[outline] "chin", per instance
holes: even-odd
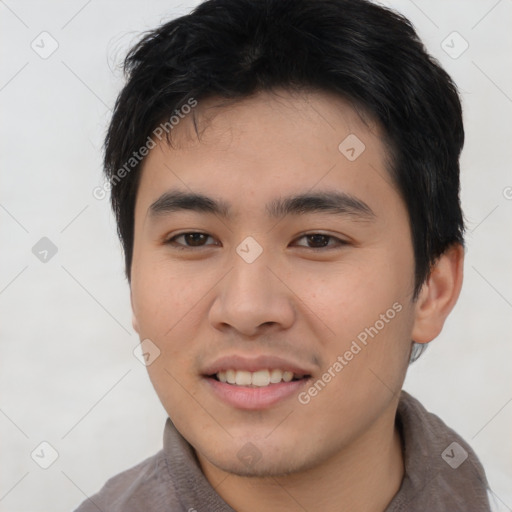
[[[216,460],[208,459],[210,463],[223,471],[238,476],[252,478],[279,477],[289,475],[307,469],[294,461],[290,460],[284,461],[281,459],[273,461],[263,455],[253,464],[241,462],[235,455],[236,458]]]
[[[307,470],[315,466],[318,461],[318,455],[313,453],[309,454],[304,452],[300,443],[288,443],[286,447],[280,440],[277,445],[264,438],[252,441],[247,437],[242,440],[238,439],[233,441],[230,446],[219,446],[219,450],[211,451],[211,445],[206,445],[206,450],[200,451],[203,460],[223,471],[235,475],[245,477],[280,477]]]

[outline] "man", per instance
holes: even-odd
[[[134,328],[139,334],[153,385],[168,415],[162,451],[111,480],[77,510],[130,511],[361,511],[365,512],[489,510],[486,476],[476,456],[466,442],[401,389],[409,363],[440,332],[460,293],[463,269],[463,223],[459,197],[459,159],[464,137],[460,102],[452,80],[426,52],[408,21],[391,11],[362,0],[208,0],[187,16],[171,21],[148,34],[126,57],[128,80],[117,101],[106,140],[105,169],[112,191],[112,203],[125,253],[126,274],[130,284]]]

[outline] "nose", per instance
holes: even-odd
[[[290,328],[295,319],[294,294],[286,284],[286,278],[276,265],[267,258],[264,251],[259,258],[251,263],[245,261],[237,255],[233,258],[233,268],[216,287],[217,293],[209,312],[209,321],[214,328],[225,331],[233,328],[241,335],[248,337],[258,336],[270,329],[282,330]]]

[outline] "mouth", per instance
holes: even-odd
[[[304,387],[308,385],[312,378],[310,374],[292,372],[294,371],[275,368],[264,368],[254,371],[232,369],[222,370],[209,374],[203,375],[204,381],[207,385],[208,392],[212,394],[212,398],[216,399],[233,408],[240,410],[262,410],[277,406],[297,396]]]
[[[206,391],[215,399],[236,409],[253,410],[261,410],[276,406],[294,397],[312,380],[313,370],[290,357],[281,357],[268,354],[253,355],[231,354],[220,358],[204,368],[202,372],[203,381],[207,386]]]
[[[307,374],[299,374],[291,371],[275,368],[273,369],[262,369],[253,372],[245,370],[228,369],[207,376],[207,377],[226,384],[239,387],[258,388],[263,388],[282,383],[287,383],[295,381],[300,381],[312,377]]]

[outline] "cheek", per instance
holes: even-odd
[[[211,287],[208,276],[193,270],[191,264],[187,267],[174,264],[162,259],[139,258],[132,267],[132,277],[131,288],[134,313],[138,320],[142,335],[163,340],[172,334],[176,328],[189,314],[194,314],[194,309],[201,308],[201,300]]]
[[[199,324],[196,317],[201,311],[202,304],[200,300],[211,286],[208,281],[170,267],[168,263],[138,260],[132,268],[132,280],[131,285],[133,309],[138,322],[141,340],[148,338],[160,349],[160,355],[147,368],[150,379],[160,399],[167,411],[174,410],[184,410],[190,407],[190,393],[194,393],[196,383],[190,379],[190,372],[195,368],[194,353],[194,345],[200,337],[196,335]]]
[[[294,291],[314,313],[328,325],[338,339],[344,339],[355,336],[359,331],[372,324],[396,302],[403,304],[409,302],[412,285],[413,263],[403,258],[399,261],[391,259],[397,255],[389,255],[382,251],[368,251],[340,265],[329,265],[319,266],[309,273],[289,274],[289,280],[294,283]],[[391,266],[390,261],[395,262]]]
[[[390,393],[382,383],[387,383],[393,389],[400,387],[402,376],[407,365],[413,316],[411,298],[414,270],[412,252],[390,249],[363,252],[353,261],[328,272],[322,280],[303,279],[303,293],[309,300],[308,306],[328,325],[330,331],[323,339],[326,370],[334,364],[339,356],[344,356],[343,371],[334,372],[338,377],[336,382],[324,396],[339,402],[339,393],[350,386],[352,399],[345,398],[354,404],[364,396],[370,400],[373,392],[377,398],[381,393]]]
[[[344,358],[343,369],[339,374],[340,378],[328,393],[335,403],[339,396],[350,389],[350,395],[345,397],[349,404],[343,404],[349,408],[357,408],[357,403],[383,403],[395,392],[400,390],[407,366],[411,341],[410,335],[413,321],[413,309],[411,305],[409,280],[388,269],[386,275],[381,274],[387,269],[376,266],[373,270],[346,278],[352,284],[350,297],[342,302],[344,309],[339,311],[336,317],[333,311],[332,318],[337,318],[335,339],[328,347],[330,366],[334,363],[340,355]]]

